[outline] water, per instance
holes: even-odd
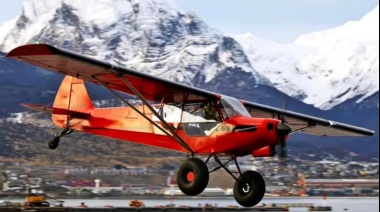
[[[367,212],[379,212],[379,198],[329,198],[325,201],[327,206],[332,206],[334,212],[342,211]],[[172,203],[178,206],[179,205],[198,206],[198,204],[203,205],[207,203],[214,205],[216,204],[221,207],[230,205],[234,205],[238,206],[237,202],[231,197],[226,198],[202,198],[180,199],[144,199],[142,200],[147,207],[153,207],[159,205],[166,205]],[[129,203],[129,199],[123,200],[116,200],[106,199],[108,200],[94,199],[85,200],[65,200],[65,206],[79,206],[81,202],[85,202],[89,207],[103,207],[106,205],[110,205],[116,207],[128,207]],[[263,203],[267,204],[278,203],[312,203],[316,206],[320,206],[323,205],[323,198],[313,198],[309,197],[307,198],[265,198],[259,205]],[[293,209],[290,211],[306,211],[305,209],[301,209]]]
[[[348,211],[353,212],[379,212],[379,198],[377,197],[328,197],[326,201],[326,206],[332,206],[334,212]],[[200,197],[199,198],[179,199],[141,199],[147,207],[152,207],[160,205],[162,206],[173,203],[177,206],[182,205],[194,206],[203,205],[207,203],[209,204],[216,205],[221,207],[231,205],[238,206],[233,197],[208,198]],[[128,207],[130,199],[62,199],[65,201],[64,205],[68,207],[77,207],[83,202],[89,207],[102,207],[106,206],[121,207]],[[286,203],[311,203],[315,206],[322,206],[324,203],[322,197],[299,197],[295,198],[285,197],[265,197],[263,201],[259,205],[263,203],[267,204]],[[305,208],[291,208],[291,211],[307,211]],[[15,201],[25,201],[23,200],[12,200]]]

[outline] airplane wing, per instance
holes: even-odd
[[[252,117],[265,118],[276,118],[283,117],[284,121],[291,127],[293,132],[296,132],[321,136],[370,136],[374,135],[374,131],[363,128],[350,125],[316,117],[294,112],[281,109],[247,101],[243,101],[244,106],[245,106]]]
[[[10,51],[6,56],[17,60],[57,72],[83,79],[96,84],[100,81],[110,89],[121,91],[130,94],[134,94],[119,77],[122,75],[134,86],[145,99],[158,102],[170,103],[188,101],[216,100],[220,98],[218,94],[163,79],[150,75],[120,67],[116,65],[72,52],[45,44],[28,44],[16,48]]]

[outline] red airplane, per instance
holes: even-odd
[[[45,44],[30,44],[15,48],[8,53],[7,57],[66,75],[57,93],[53,106],[47,106],[31,104],[22,104],[23,106],[34,110],[52,113],[52,121],[63,130],[48,141],[48,147],[55,150],[58,146],[61,138],[75,131],[79,131],[122,140],[144,144],[187,153],[188,157],[179,168],[177,175],[177,185],[184,194],[192,196],[200,194],[208,184],[210,173],[220,168],[224,169],[236,180],[233,190],[233,194],[237,202],[242,206],[249,207],[256,205],[262,200],[266,188],[264,179],[259,173],[251,170],[242,173],[235,158],[250,155],[257,157],[270,157],[275,155],[277,145],[284,149],[289,134],[296,132],[311,134],[319,136],[372,136],[375,132],[362,128],[250,102],[192,87],[131,70],[116,65]],[[84,81],[100,85],[107,89],[128,106],[111,108],[94,108],[85,86]],[[133,95],[142,101],[138,104],[133,104],[121,96],[120,92]],[[231,161],[235,162],[238,172],[238,177],[225,166]],[[206,165],[211,157],[220,165],[210,171]],[[208,156],[206,161],[199,159],[199,155]],[[281,156],[285,157],[286,151],[280,151]],[[222,162],[220,158],[227,159],[227,162]]]

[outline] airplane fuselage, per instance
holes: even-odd
[[[279,121],[275,119],[266,119],[238,116],[232,117],[222,122],[181,121],[179,116],[176,121],[167,117],[166,121],[174,130],[190,147],[196,154],[216,154],[223,153],[237,155],[244,155],[251,154],[255,151],[264,147],[278,144],[278,138],[274,130]],[[177,151],[186,152],[188,151],[177,143],[174,139],[152,124],[148,119],[152,120],[164,128],[164,125],[157,119],[155,119],[153,113],[145,106],[140,105],[135,107],[145,115],[145,117],[138,114],[135,110],[130,107],[102,108],[96,108],[85,111],[80,111],[90,114],[87,118],[74,118],[70,119],[70,125],[73,130],[134,142],[147,145],[155,146]],[[54,123],[63,129],[67,123],[67,116],[53,114],[52,117]]]

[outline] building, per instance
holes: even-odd
[[[307,188],[338,188],[355,187],[368,188],[379,187],[379,179],[305,179],[305,184]]]

